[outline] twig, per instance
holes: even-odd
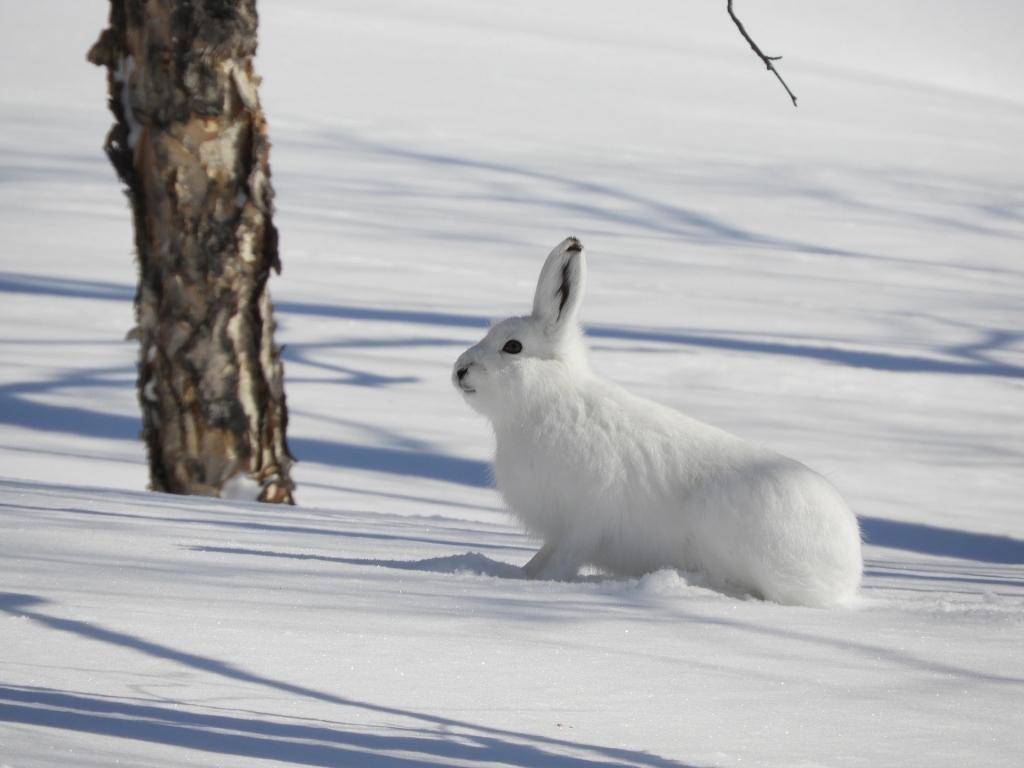
[[[772,71],[783,86],[793,102],[795,108],[797,105],[797,98],[790,89],[774,66],[772,62],[781,59],[781,56],[768,56],[764,54],[746,31],[743,25],[733,11],[733,0],[727,0],[727,9],[730,16],[743,37],[749,44],[752,49],[761,59],[765,64],[768,70]]]

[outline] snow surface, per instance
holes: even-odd
[[[1017,2],[764,1],[735,7],[800,99],[797,110],[735,32],[720,2],[349,2],[260,0],[262,98],[270,122],[284,273],[272,280],[285,358],[299,509],[148,494],[134,387],[131,233],[128,209],[100,146],[109,125],[103,72],[83,62],[106,17],[103,0],[0,0],[0,476],[0,713],[0,765],[31,765],[680,766],[1018,766],[1024,747],[1024,186],[1024,6]],[[686,573],[542,584],[517,578],[536,545],[510,526],[486,480],[490,435],[449,385],[450,363],[497,317],[526,310],[544,254],[569,233],[586,243],[591,274],[583,310],[597,370],[633,390],[799,459],[829,476],[860,516],[869,544],[862,604],[846,611],[788,608],[711,592]]]

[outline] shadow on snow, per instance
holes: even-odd
[[[291,438],[288,443],[296,459],[334,466],[445,481],[475,487],[489,487],[489,467],[486,462],[434,453],[353,444],[310,438]],[[111,386],[111,381],[89,374],[74,374],[48,383],[17,384],[0,386],[0,423],[32,429],[98,438],[132,440],[138,439],[142,424],[140,417],[105,413],[77,407],[41,403],[18,395],[50,391],[63,387]]]
[[[259,675],[220,660],[188,652],[86,622],[56,617],[33,610],[47,601],[32,595],[0,593],[0,612],[29,619],[45,627],[131,650],[216,676],[338,706],[414,721],[415,727],[396,727],[393,734],[374,733],[338,723],[310,725],[264,717],[237,717],[185,711],[179,707],[144,704],[25,686],[0,686],[0,721],[68,730],[246,757],[271,759],[290,764],[318,766],[358,765],[370,768],[411,768],[457,763],[560,768],[595,768],[611,762],[643,768],[686,768],[680,763],[642,752],[591,745],[582,745],[554,738],[487,727],[445,717],[364,702]],[[568,750],[588,756],[567,755]]]
[[[300,460],[305,460],[333,466],[367,470],[439,480],[475,487],[488,487],[490,470],[487,462],[438,454],[359,445],[308,438],[291,438],[288,443],[294,455]]]
[[[476,552],[411,561],[358,558],[347,558],[312,554],[292,553],[234,547],[190,546],[191,551],[264,557],[336,563],[350,565],[391,568],[401,570],[448,574],[471,574],[506,579],[521,580],[527,578],[523,568],[507,563],[494,560]]]
[[[913,355],[905,355],[838,348],[829,345],[746,339],[702,333],[691,333],[668,330],[592,325],[585,329],[590,338],[641,341],[810,359],[858,368],[892,372],[932,373],[1024,378],[1024,367],[1003,363],[989,355],[1020,341],[1024,334],[992,329],[975,342],[941,351],[958,359],[945,360]],[[486,329],[491,321],[487,317],[454,313],[369,308],[286,301],[276,302],[276,310],[282,314],[308,315],[366,321]],[[62,279],[11,273],[0,273],[0,292],[24,293],[111,300],[131,300],[135,293],[132,289],[122,284]]]
[[[989,563],[1024,564],[1024,542],[1007,537],[942,528],[924,524],[900,522],[881,518],[860,517],[859,521],[866,543],[879,546],[911,551],[932,555],[957,558]]]

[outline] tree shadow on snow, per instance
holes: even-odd
[[[492,728],[450,718],[359,701],[251,673],[233,665],[81,621],[58,618],[33,610],[48,601],[32,595],[0,593],[0,612],[26,618],[46,627],[169,661],[213,675],[335,705],[393,717],[399,722],[386,732],[381,728],[361,728],[341,722],[306,724],[290,718],[283,722],[268,715],[239,717],[191,711],[172,704],[143,703],[28,686],[0,686],[0,721],[52,728],[245,757],[276,760],[286,764],[318,766],[358,765],[370,768],[413,768],[450,763],[499,765],[544,768],[596,768],[613,763],[640,768],[687,768],[681,763],[639,751],[584,744],[526,733]]]
[[[289,439],[289,446],[297,459],[311,461],[332,466],[369,470],[386,473],[447,481],[473,487],[489,487],[490,468],[487,462],[439,454],[360,445],[302,437]]]
[[[849,367],[891,372],[932,373],[1024,378],[1024,367],[1006,364],[992,358],[991,354],[1002,350],[1024,339],[1024,333],[996,330],[988,331],[974,343],[940,351],[961,359],[945,360],[914,355],[903,355],[838,348],[823,344],[747,339],[711,334],[668,330],[591,324],[584,328],[589,338],[648,342],[808,359],[837,364]],[[486,329],[490,324],[490,319],[482,316],[420,311],[394,310],[292,302],[278,302],[276,308],[284,313],[370,321]]]
[[[393,728],[363,728],[350,724],[295,723],[295,717],[284,723],[269,715],[240,717],[191,711],[180,706],[128,701],[35,687],[0,686],[0,721],[134,740],[212,753],[278,761],[282,764],[316,766],[364,766],[368,768],[412,768],[443,765],[457,760],[459,765],[473,764],[553,768],[599,768],[610,764],[657,768],[685,768],[684,764],[637,752],[572,744],[575,752],[594,753],[593,757],[565,755],[570,743],[553,740],[541,746],[526,734],[489,735],[472,726]]]
[[[171,516],[117,512],[72,507],[59,510],[65,513],[88,516],[174,523],[185,526],[207,526],[221,528],[306,535],[320,537],[363,539],[378,541],[399,541],[451,546],[469,546],[507,551],[520,549],[532,552],[533,548],[520,546],[512,543],[490,544],[477,541],[460,541],[436,537],[432,538],[405,534],[386,534],[377,532],[348,530],[334,526],[317,527],[297,525],[286,525],[252,521],[244,518],[236,519]],[[11,507],[22,509],[49,510],[53,507],[35,507],[21,503],[16,505],[0,502],[0,508]],[[169,496],[169,503],[177,507],[186,507],[189,503],[185,497]]]
[[[1013,538],[943,528],[922,524],[909,523],[870,517],[859,517],[859,522],[867,544],[917,552],[925,554],[964,559],[987,563],[1024,564],[1024,542]]]
[[[128,285],[117,283],[48,277],[20,273],[0,272],[0,292],[55,296],[67,298],[81,298],[97,300],[124,301],[134,301],[135,289]]]
[[[28,399],[18,395],[25,393],[52,391],[63,387],[76,386],[111,386],[110,382],[101,380],[87,373],[65,376],[51,382],[26,384],[15,384],[0,386],[0,423],[36,430],[110,439],[137,440],[142,427],[141,416],[126,416],[108,413],[72,406],[55,405]]]
[[[976,341],[936,351],[950,360],[916,355],[905,355],[841,348],[822,343],[750,339],[700,332],[604,325],[589,325],[585,331],[590,338],[639,341],[809,359],[856,368],[893,372],[932,373],[1024,378],[1024,367],[999,361],[992,356],[1024,340],[1024,333],[995,329],[984,331]],[[278,313],[368,321],[448,327],[486,329],[491,324],[488,317],[455,313],[358,307],[287,301],[274,303]],[[0,272],[0,292],[24,293],[111,300],[131,300],[135,290],[123,284],[53,278],[31,275]],[[341,382],[364,386],[381,386],[410,381],[406,378],[377,377],[343,369],[348,380]],[[457,344],[453,339],[425,339],[416,343]]]
[[[21,395],[43,394],[66,388],[134,386],[133,370],[124,368],[70,373],[46,382],[17,383],[0,386],[0,423],[31,429],[107,439],[137,440],[142,426],[141,417],[107,413],[74,406],[57,405],[29,399]],[[289,439],[289,447],[298,460],[315,462],[332,466],[381,472],[396,475],[426,478],[475,487],[489,487],[489,465],[485,462],[423,451],[404,450],[298,437]]]
[[[852,184],[841,179],[854,171],[849,165],[833,166],[829,181],[816,171],[787,165],[755,166],[719,162],[688,164],[686,171],[661,164],[656,170],[643,161],[629,163],[634,173],[615,184],[605,182],[609,168],[605,164],[557,172],[547,162],[539,166],[501,162],[463,154],[432,152],[367,138],[334,129],[294,132],[281,141],[316,155],[321,161],[316,171],[290,172],[284,183],[292,186],[307,204],[290,209],[286,216],[323,223],[326,211],[320,202],[341,194],[331,167],[360,168],[364,176],[345,200],[391,231],[400,220],[409,235],[425,239],[473,239],[479,243],[510,242],[496,234],[507,219],[496,219],[493,226],[466,232],[465,201],[482,200],[503,211],[514,210],[513,219],[518,222],[557,216],[589,220],[596,228],[613,230],[616,234],[737,249],[780,251],[924,266],[940,263],[911,260],[887,253],[872,252],[757,230],[726,212],[684,204],[676,194],[669,199],[651,191],[651,186],[704,193],[713,188],[730,196],[787,198],[829,205],[836,219],[847,220],[863,214],[915,230],[922,226],[943,231],[966,232],[1016,242],[1018,229],[1005,225],[1022,221],[1019,185],[994,187],[989,177],[945,174],[899,167],[855,171]],[[866,179],[894,191],[882,197],[862,187]],[[444,187],[431,180],[444,177]],[[922,209],[923,199],[932,204]]]

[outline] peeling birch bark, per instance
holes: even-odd
[[[153,491],[212,496],[248,495],[263,501],[293,503],[290,468],[293,463],[285,438],[287,419],[280,352],[273,342],[273,309],[266,283],[271,269],[280,272],[268,159],[269,141],[252,62],[257,46],[255,0],[111,0],[110,24],[88,54],[89,61],[108,69],[109,105],[115,119],[104,148],[123,183],[133,211],[139,280],[135,304],[137,326],[129,335],[139,339],[138,388]]]

